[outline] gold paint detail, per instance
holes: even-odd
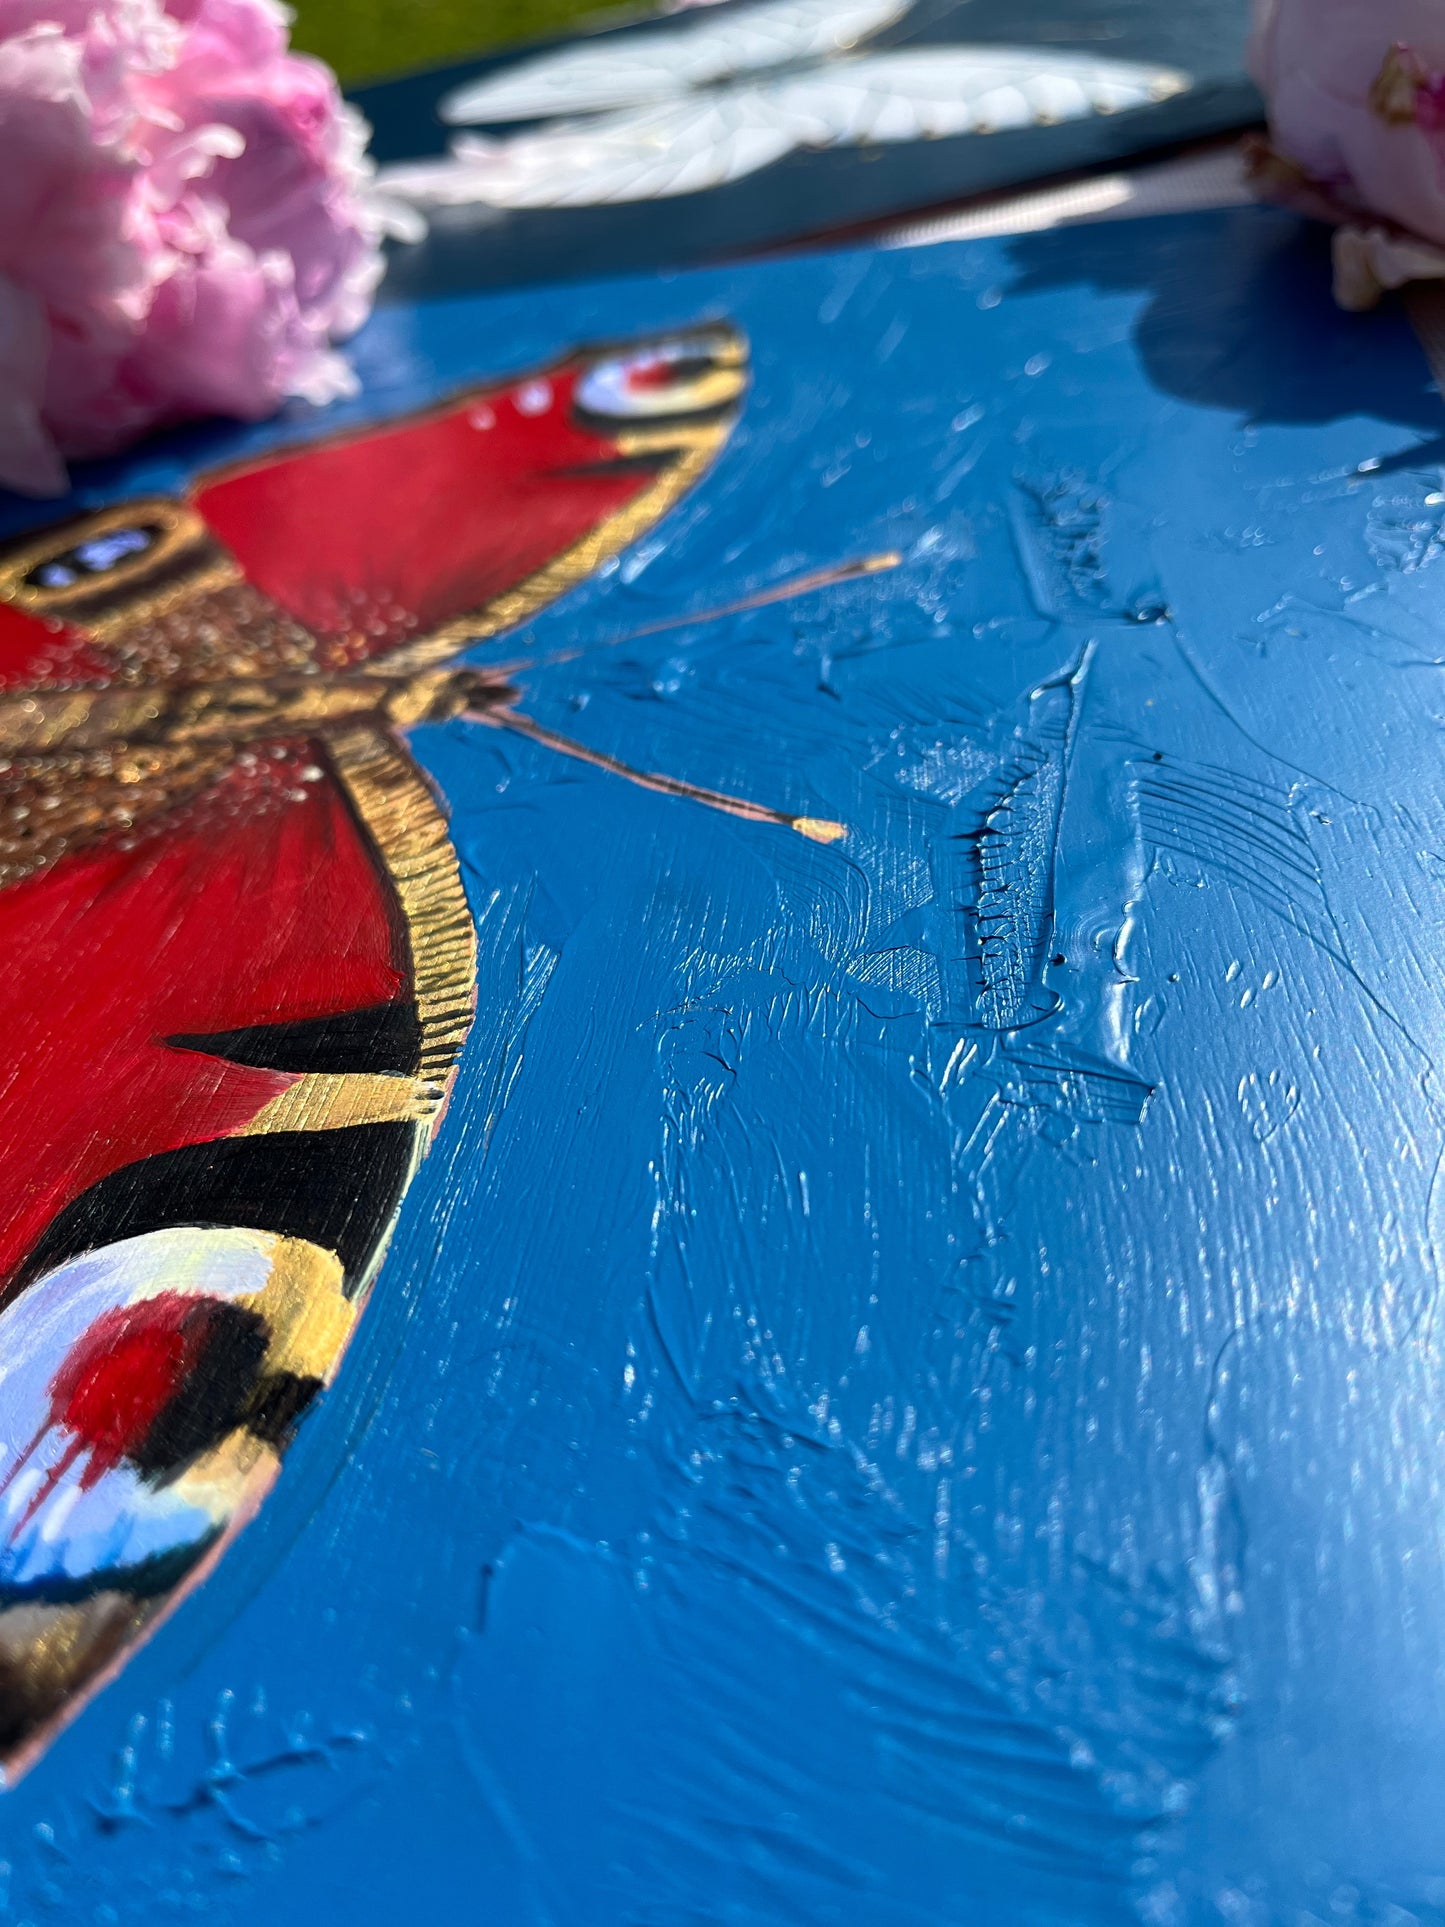
[[[315,637],[252,584],[236,577],[208,581],[195,576],[143,609],[130,602],[114,620],[107,610],[76,625],[100,645],[120,680],[150,684],[178,681],[199,682],[290,673],[312,674],[320,667],[323,653]]]
[[[267,1255],[268,1276],[261,1290],[240,1295],[229,1302],[262,1318],[269,1335],[262,1380],[286,1373],[302,1380],[329,1381],[354,1330],[359,1306],[344,1295],[344,1270],[337,1255],[309,1241],[272,1234],[251,1234]],[[253,1433],[243,1420],[174,1480],[174,1489],[188,1502],[206,1510],[220,1525],[263,1495],[279,1469],[279,1452],[272,1442]]]
[[[330,732],[323,738],[337,775],[377,850],[396,890],[410,937],[414,994],[422,1030],[419,1082],[437,1086],[436,1110],[449,1086],[455,1060],[471,1026],[475,1006],[476,935],[444,815],[423,775],[386,732],[359,726]]]
[[[389,723],[398,728],[407,728],[423,722],[449,720],[506,685],[498,683],[494,670],[483,670],[442,668],[417,672],[404,680],[373,683],[380,693],[380,704]]]
[[[135,595],[119,607],[108,607],[104,612],[88,616],[77,610],[76,625],[87,635],[106,643],[125,636],[136,623],[162,619],[191,604],[198,597],[242,585],[242,576],[238,565],[228,556],[218,553],[204,565],[195,567],[181,580],[170,583],[148,595]],[[55,614],[65,619],[63,611],[55,610]]]
[[[106,734],[113,737],[132,733],[157,713],[156,700],[143,692],[82,690],[69,692],[47,692],[0,701],[0,753],[11,755],[43,755],[65,744],[81,748],[80,740],[107,696],[118,726]]]
[[[463,649],[521,624],[593,573],[649,529],[704,474],[727,439],[732,425],[730,420],[693,430],[672,431],[667,445],[675,449],[686,436],[676,460],[668,464],[640,494],[554,560],[471,615],[459,617],[368,665],[379,674],[402,675],[443,662]]]
[[[187,503],[161,498],[144,498],[121,503],[52,528],[8,551],[0,561],[0,598],[39,618],[74,623],[92,635],[103,636],[172,608],[199,593],[241,581],[240,567],[217,542],[196,510]],[[128,528],[154,529],[156,538],[140,553],[119,557],[101,573],[81,576],[71,583],[48,585],[29,580],[38,569],[87,543]]]
[[[381,675],[248,677],[208,682],[163,684],[151,689],[113,686],[19,696],[0,701],[0,755],[44,755],[63,750],[93,750],[116,744],[225,743],[235,748],[256,739],[313,734],[328,725],[375,715],[401,727],[457,715],[497,685],[493,671],[444,669],[422,672],[404,679]]]
[[[847,825],[835,820],[800,816],[793,819],[792,828],[807,839],[822,844],[831,844],[845,838],[848,834]]]
[[[419,1122],[432,1116],[444,1096],[444,1087],[434,1081],[397,1074],[360,1072],[356,1073],[309,1073],[301,1076],[285,1091],[272,1100],[244,1126],[239,1136],[343,1128],[383,1122]]]
[[[324,735],[328,726],[370,718],[404,724],[444,718],[506,698],[507,691],[486,671],[424,671],[404,681],[379,677],[259,679],[145,690],[130,688],[50,692],[0,702],[0,889],[25,880],[107,834],[128,835],[220,780],[249,742]]]
[[[236,1298],[234,1302],[263,1316],[272,1337],[265,1358],[266,1373],[292,1373],[302,1377],[329,1380],[353,1331],[359,1307],[344,1295],[344,1271],[337,1255],[311,1242],[272,1234],[267,1240],[272,1246],[270,1276],[261,1291]]]
[[[4,1716],[0,1729],[0,1754],[5,1760],[4,1784],[11,1785],[28,1760],[19,1750],[36,1742],[38,1731],[70,1710],[72,1697],[107,1667],[165,1607],[162,1600],[141,1600],[117,1590],[103,1590],[77,1603],[25,1603],[0,1610],[0,1703]]]
[[[718,445],[720,427],[722,431],[721,439],[725,440],[733,424],[731,416],[723,422],[713,421],[694,424],[665,423],[653,426],[648,425],[617,427],[608,424],[607,432],[621,458],[627,459],[656,456],[673,456],[684,450],[703,448],[715,450]]]
[[[232,760],[228,747],[178,744],[130,748],[122,745],[91,751],[0,759],[0,890],[20,882],[106,835],[125,835],[140,829],[172,807],[195,796],[223,774]]]
[[[220,1526],[248,1503],[263,1498],[279,1471],[280,1457],[275,1448],[239,1425],[208,1451],[199,1456],[171,1484],[171,1489],[186,1502],[206,1512]]]
[[[510,708],[499,707],[491,711],[474,714],[472,720],[522,736],[546,748],[619,777],[639,787],[666,796],[687,799],[744,820],[792,829],[815,842],[831,843],[847,835],[846,825],[832,820],[798,815],[662,773],[642,770],[552,730]]]

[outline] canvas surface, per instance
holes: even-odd
[[[848,827],[833,844],[665,793],[461,716],[401,732],[442,799],[477,942],[478,1005],[451,1102],[335,1381],[304,1419],[275,1490],[214,1572],[4,1800],[14,1917],[398,1920],[446,1913],[510,1923],[1079,1923],[1439,1919],[1445,1896],[1434,1799],[1445,1748],[1437,1289],[1441,881],[1437,703],[1442,487],[1439,399],[1402,317],[1337,315],[1319,242],[1279,215],[1239,210],[880,254],[844,254],[657,281],[389,307],[358,344],[364,396],[318,423],[186,436],[85,476],[79,507],[185,495],[197,476],[565,363],[579,344],[725,327],[749,345],[749,385],[713,466],[618,558],[468,657],[508,668],[519,715],[630,767]],[[286,566],[313,586],[341,510],[327,490]],[[893,551],[899,566],[758,604],[808,573]],[[467,499],[426,495],[437,529],[462,526]]]

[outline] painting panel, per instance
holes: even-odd
[[[359,90],[385,180],[430,208],[433,230],[424,244],[396,251],[389,286],[398,295],[551,281],[705,262],[895,220],[910,213],[1231,132],[1261,119],[1261,101],[1241,68],[1249,15],[1243,0],[1170,7],[1153,0],[1096,0],[1062,9],[1045,0],[934,5],[927,0],[733,0],[656,19],[600,26],[596,32]]]
[[[1442,1766],[1437,1345],[1440,812],[1432,776],[1442,476],[1438,393],[1402,315],[1336,315],[1323,251],[1286,216],[1245,211],[386,310],[359,344],[363,394],[317,421],[185,436],[83,478],[75,513],[134,529],[140,503],[208,505],[213,491],[414,433],[620,353],[630,396],[748,362],[721,439],[665,510],[489,637],[470,597],[380,622],[377,658],[297,677],[307,701],[398,662],[397,681],[465,674],[463,706],[397,712],[385,731],[435,786],[476,946],[476,1010],[431,1155],[416,1173],[342,1367],[302,1420],[268,1500],[201,1585],[6,1797],[12,1907],[140,1919],[199,1894],[215,1919],[405,1918],[421,1904],[516,1921],[1081,1922],[1432,1918],[1442,1890],[1432,1791]],[[213,538],[305,637],[328,636],[326,557],[414,555],[419,508],[451,565],[483,477],[407,490],[414,462],[387,467],[387,509],[358,548],[340,485],[256,523],[253,552],[216,505]],[[80,543],[11,506],[16,553],[76,572]],[[634,476],[637,449],[588,454],[610,487]],[[302,789],[358,816],[339,775]],[[261,1061],[289,1090],[326,1067]],[[404,655],[447,629],[445,664]]]

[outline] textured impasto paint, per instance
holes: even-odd
[[[1436,1311],[1444,1109],[1434,1064],[1445,1020],[1445,813],[1440,802],[1442,411],[1404,319],[1335,314],[1321,247],[1283,217],[1249,211],[894,254],[815,258],[677,280],[385,310],[359,345],[365,395],[326,427],[385,419],[598,340],[727,321],[751,342],[752,389],[713,470],[619,561],[470,659],[508,665],[526,715],[608,757],[849,828],[826,845],[652,791],[470,720],[419,726],[408,740],[444,799],[479,942],[478,1008],[451,1104],[337,1379],[305,1420],[272,1496],[214,1573],[0,1805],[13,1920],[469,1919],[557,1927],[766,1924],[1438,1923],[1444,1916],[1445,1456]],[[313,431],[301,422],[232,438],[196,438],[90,479],[95,499],[183,492],[195,473]],[[900,566],[771,603],[757,598],[807,572],[896,550]]]

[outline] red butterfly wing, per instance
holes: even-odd
[[[136,745],[1,757],[0,949],[0,1134],[9,1206],[0,1223],[0,1346],[0,1753],[10,1766],[33,1750],[258,1504],[296,1419],[339,1357],[470,1015],[473,931],[441,816],[416,771],[373,713],[355,726],[238,747],[211,738],[163,746],[174,760],[147,778]],[[416,641],[431,662],[529,611],[584,576],[665,509],[724,441],[742,381],[740,343],[718,332],[582,359],[433,411],[203,479],[187,504],[127,503],[25,543],[0,565],[0,704],[110,683],[261,678],[299,647],[304,665],[335,670]]]
[[[722,419],[742,386],[737,343],[720,332],[572,362],[489,391],[477,391],[429,415],[276,457],[203,483],[192,496],[197,510],[254,584],[320,638],[353,638],[350,658],[380,653],[466,613],[475,613],[605,528],[649,492],[685,448],[726,432]],[[576,578],[592,571],[603,550],[578,563]]]
[[[651,473],[616,466],[617,442],[578,426],[569,412],[574,375],[537,379],[423,419],[270,462],[201,487],[193,498],[205,521],[240,563],[248,579],[320,637],[366,637],[370,650],[385,648],[489,601],[541,567],[642,491]]]

